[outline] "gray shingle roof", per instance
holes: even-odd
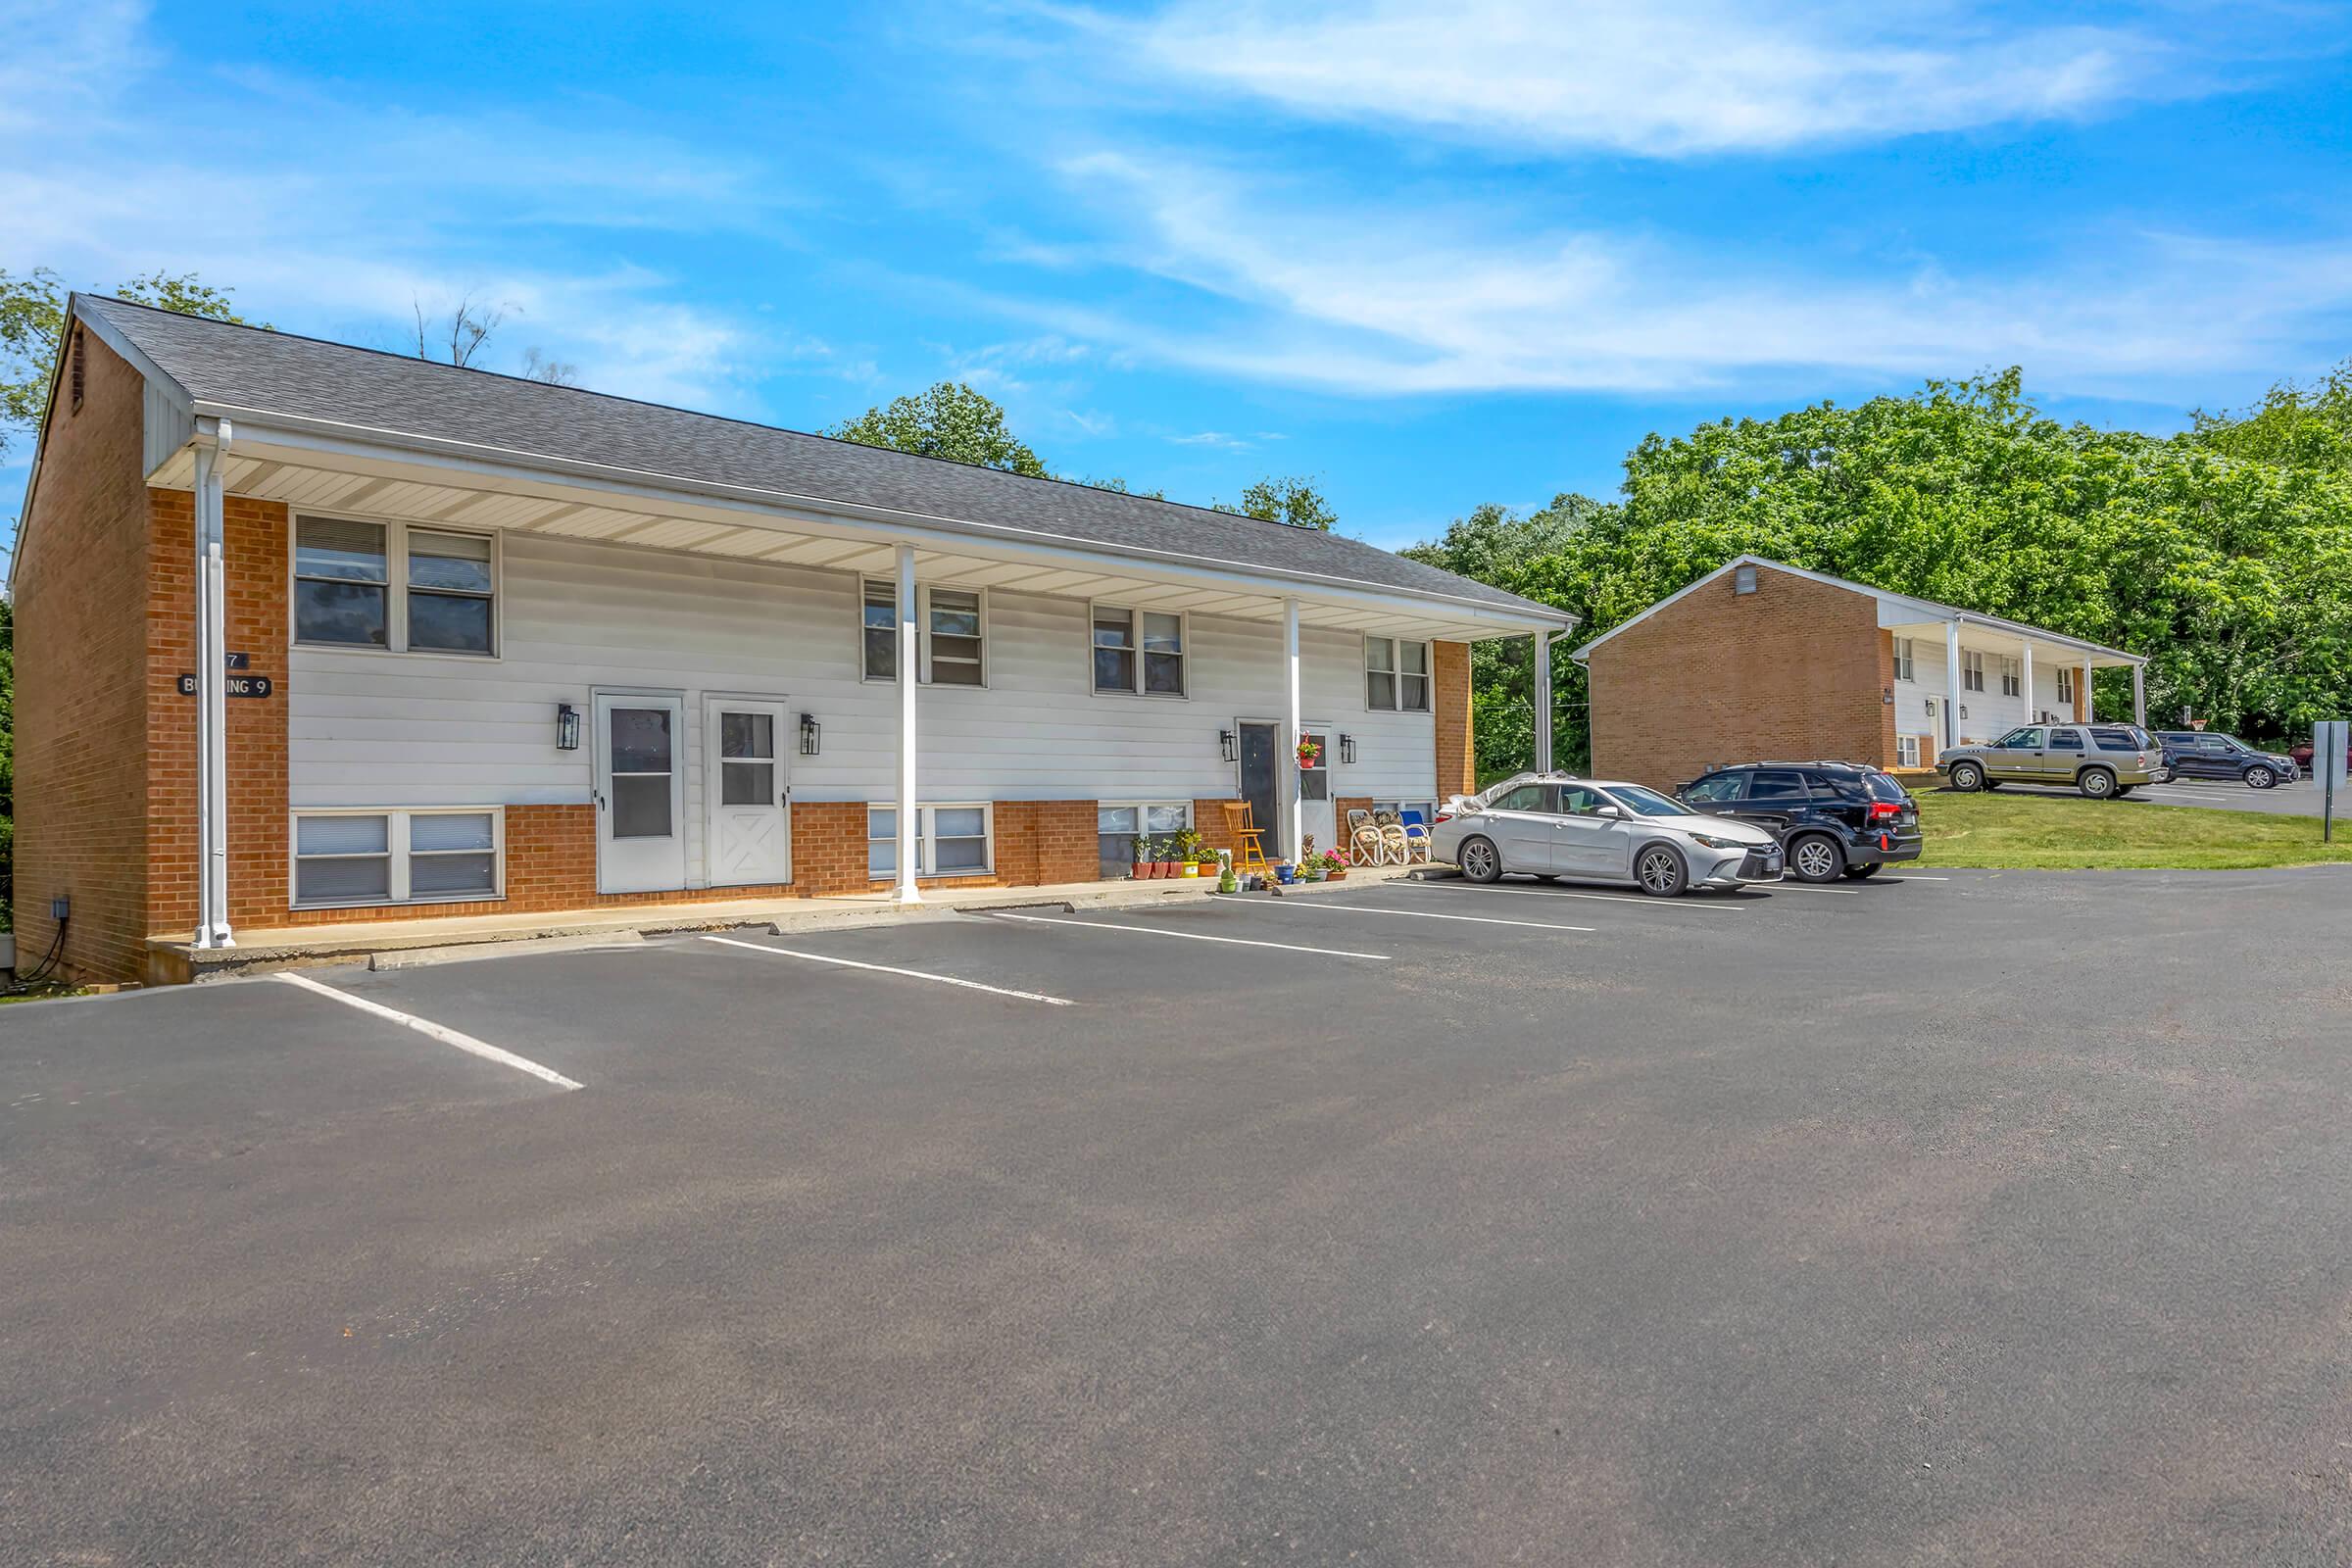
[[[1066,482],[1042,480],[381,352],[174,314],[105,297],[83,295],[76,303],[121,332],[199,404],[353,424],[383,432],[497,448],[513,454],[606,466],[687,482],[737,486],[1060,536],[1064,539],[1343,579],[1368,587],[1437,595],[1557,618],[1558,611],[1344,537]]]

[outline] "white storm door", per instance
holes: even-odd
[[[595,796],[598,813],[598,886],[601,893],[683,890],[686,864],[682,787],[683,701],[679,697],[598,694],[595,699]]]
[[[710,697],[706,702],[705,725],[709,879],[712,887],[782,883],[790,881],[787,761],[783,744],[789,732],[786,706],[781,702]]]
[[[1313,840],[1318,854],[1348,847],[1337,842],[1336,805],[1332,793],[1332,765],[1337,760],[1331,749],[1336,737],[1329,725],[1304,720],[1299,731],[1303,739],[1314,743],[1319,748],[1313,765],[1299,767],[1298,778],[1302,804],[1301,832]]]

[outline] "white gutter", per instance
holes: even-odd
[[[193,946],[201,950],[235,946],[228,921],[226,820],[227,816],[225,716],[226,702],[224,602],[224,462],[233,438],[230,420],[200,419],[194,452],[196,467],[194,511],[195,593],[194,616],[196,680],[195,712],[199,875],[199,911]]]

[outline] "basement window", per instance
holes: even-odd
[[[918,810],[916,833],[916,875],[923,877],[988,874],[993,865],[993,809],[985,803],[921,807]],[[878,880],[896,877],[898,813],[894,808],[869,807],[868,843],[869,877]]]
[[[489,900],[503,896],[503,811],[496,808],[298,811],[294,814],[293,907],[322,907]]]

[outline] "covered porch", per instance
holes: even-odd
[[[2093,674],[2099,669],[2128,668],[2132,674],[2132,721],[2145,725],[2144,657],[1993,617],[1890,598],[1880,601],[1880,625],[1892,641],[1895,683],[1888,697],[1895,707],[1898,766],[1933,767],[1933,750],[1989,741],[2019,725],[2057,720],[2088,721],[2095,718]],[[1909,742],[1923,738],[1929,742],[1914,755]]]

